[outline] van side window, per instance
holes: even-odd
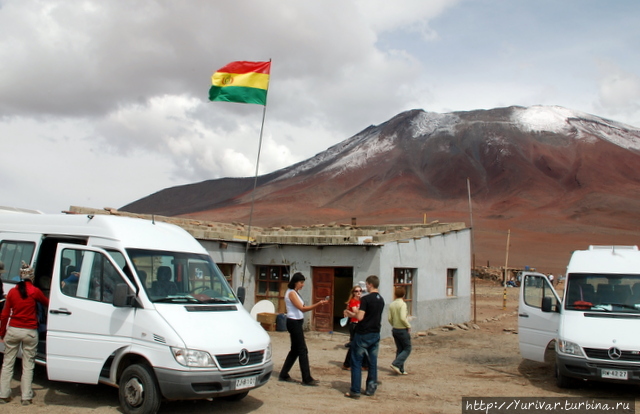
[[[0,244],[0,260],[4,263],[6,272],[2,276],[2,281],[12,282],[12,281],[16,282],[20,281],[19,273],[21,262],[31,263],[36,244],[32,242],[10,241],[2,241]]]
[[[526,275],[524,281],[525,285],[523,290],[524,294],[524,300],[527,305],[533,307],[538,308],[542,308],[542,299],[545,297],[552,297],[553,308],[556,309],[557,305],[555,297],[551,289],[546,281],[546,277],[534,275]]]
[[[64,295],[107,303],[112,303],[116,284],[123,281],[115,268],[107,259],[103,254],[89,251],[65,249],[63,253],[65,257],[73,256],[76,260],[76,266],[69,266],[67,269],[68,276],[64,279],[61,274],[61,289]]]

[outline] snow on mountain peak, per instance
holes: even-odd
[[[575,139],[583,139],[594,141],[599,137],[623,148],[629,149],[640,150],[640,130],[633,127],[582,112],[568,109],[558,106],[533,106],[525,108],[513,108],[512,121],[525,131],[532,132],[548,132],[571,135],[575,134]]]
[[[431,135],[438,130],[442,130],[448,132],[452,135],[455,133],[455,125],[459,123],[460,119],[457,115],[450,113],[441,114],[430,112],[420,112],[411,122],[413,129],[412,137],[414,138]]]
[[[567,121],[571,117],[576,117],[576,112],[557,106],[533,106],[526,108],[516,108],[513,113],[512,120],[524,130],[531,132],[543,132],[566,133],[570,126]]]

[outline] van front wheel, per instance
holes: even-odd
[[[126,414],[154,414],[158,412],[161,402],[159,390],[155,377],[150,367],[146,365],[135,364],[126,368],[122,374],[119,383],[119,399],[121,407]]]
[[[568,377],[562,374],[557,364],[555,366],[556,385],[560,388],[564,388],[565,389],[570,388],[574,388],[578,385],[578,380],[574,379],[575,378]]]

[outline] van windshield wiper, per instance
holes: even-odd
[[[636,310],[636,311],[639,309],[634,306],[626,304],[620,303],[611,303],[612,306],[623,307],[621,308]]]
[[[160,298],[152,301],[155,303],[171,303],[175,302],[180,303],[188,302],[193,303],[206,303],[202,301],[191,296],[170,296],[168,297]]]
[[[201,302],[206,303],[235,303],[237,302],[233,299],[221,298],[210,298],[203,301]]]

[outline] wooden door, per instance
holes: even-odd
[[[320,306],[315,309],[313,318],[312,319],[312,329],[319,331],[326,332],[333,330],[333,292],[334,272],[334,268],[313,268],[313,290],[312,303],[315,303],[329,296],[329,303]]]

